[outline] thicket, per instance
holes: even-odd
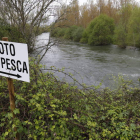
[[[132,46],[136,47],[140,47],[140,30],[139,26],[140,20],[139,13],[140,15],[140,7],[138,2],[136,2],[128,0],[121,0],[117,5],[113,4],[116,3],[116,0],[112,0],[115,2],[108,0],[106,1],[95,1],[97,2],[90,1],[82,5],[82,6],[78,5],[78,1],[76,1],[71,6],[72,10],[75,14],[71,14],[66,16],[67,22],[64,20],[57,24],[58,28],[56,32],[57,35],[52,34],[57,37],[61,37],[75,41],[85,43],[92,45],[101,45],[112,44],[112,43],[121,47]],[[78,34],[78,39],[74,40],[71,36],[71,32],[75,32],[73,30],[77,31],[76,37]],[[113,19],[115,24],[114,28],[113,23],[110,21],[107,22],[106,17],[108,17],[108,19]],[[59,32],[63,31],[61,35],[57,34],[57,31]],[[75,24],[77,27],[75,30],[73,27]],[[68,26],[68,28],[63,28],[64,26]],[[81,29],[77,30],[78,27],[81,27]],[[116,29],[115,30],[114,32],[112,28]],[[110,28],[109,24],[112,25]],[[90,24],[94,24],[93,26]],[[101,20],[96,20],[99,19]],[[64,36],[65,33],[65,38]]]
[[[116,140],[140,140],[140,92],[139,88],[137,88],[131,85],[131,81],[126,81],[121,77],[119,77],[121,84],[116,90],[111,90],[107,88],[99,91],[98,86],[92,89],[88,89],[85,85],[82,90],[78,88],[67,83],[61,82],[54,77],[53,73],[48,72],[44,73],[39,69],[43,69],[41,65],[37,65],[34,60],[30,60],[30,70],[31,82],[29,83],[14,80],[15,91],[16,101],[16,108],[13,112],[17,115],[15,119],[12,118],[12,114],[9,108],[9,100],[6,77],[1,77],[0,88],[0,140],[12,140],[17,133],[12,130],[16,125],[17,131],[20,135],[20,140],[53,140],[67,140],[65,139],[74,140],[101,140],[105,139]],[[58,70],[62,72],[64,70]]]
[[[73,26],[65,28],[64,27],[62,28],[59,27],[54,29],[52,32],[51,36],[54,37],[60,37],[66,39],[68,39],[74,41],[79,42],[82,36],[84,29],[83,27]]]
[[[128,26],[128,30],[127,39],[128,44],[133,46],[140,47],[140,31],[139,33],[140,29],[140,17],[138,16],[140,13],[140,7],[136,7],[133,11],[131,15],[127,26]]]
[[[133,6],[129,4],[126,4],[128,5],[122,7],[120,11],[120,18],[118,24],[116,24],[115,32],[114,37],[114,43],[120,46],[121,47],[125,47],[130,45],[135,46],[129,39],[128,41],[128,37],[130,36],[130,31],[131,29],[130,28],[132,27],[128,26],[130,21],[130,16],[131,18],[134,9],[138,7],[135,7],[133,10]],[[133,34],[132,32],[131,34]]]
[[[60,28],[60,27],[53,30],[52,36],[55,37],[60,37],[66,39],[67,39],[78,42],[90,44],[88,45],[105,45],[113,43],[113,39],[114,29],[115,27],[113,19],[109,17],[106,15],[101,14],[101,15],[92,20],[86,29],[85,29],[81,27],[75,26],[71,26],[68,28]]]
[[[25,43],[25,40],[23,38],[22,33],[17,30],[17,28],[11,25],[7,22],[6,22],[2,19],[0,19],[0,38],[4,37],[8,37],[9,41],[17,42],[21,43]]]
[[[95,18],[91,21],[89,25],[85,30],[81,39],[80,42],[87,43],[90,45],[107,45],[113,43],[113,37],[115,25],[114,24],[114,20],[108,16],[106,15],[101,14],[101,15]]]

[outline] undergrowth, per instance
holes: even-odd
[[[93,89],[86,89],[88,88],[79,89],[75,86],[72,86],[67,83],[61,82],[56,79],[51,72],[43,73],[41,71],[41,66],[36,64],[34,61],[30,61],[30,72],[31,82],[29,83],[14,80],[15,91],[16,101],[16,108],[13,112],[17,115],[15,119],[12,118],[12,114],[10,110],[9,103],[9,96],[7,86],[7,81],[5,77],[1,77],[0,88],[0,140],[13,140],[16,134],[16,133],[13,129],[16,125],[21,140],[77,140],[140,140],[140,89],[135,87],[130,86],[125,80],[117,90],[111,90],[107,88],[101,90]]]

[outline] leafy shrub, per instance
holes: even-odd
[[[106,15],[101,14],[101,15],[92,20],[88,27],[86,29],[84,33],[83,34],[83,39],[82,37],[81,42],[85,42],[86,44],[86,42],[90,45],[104,45],[111,44],[113,42],[113,38],[112,38],[115,26],[114,24],[114,20]]]
[[[21,140],[43,140],[45,139],[50,140],[55,139],[61,140],[65,139],[74,140],[80,139],[81,140],[100,140],[104,139],[117,140],[126,140],[139,139],[140,137],[140,92],[139,88],[132,88],[129,81],[125,81],[120,77],[122,83],[118,89],[112,91],[107,88],[100,91],[96,89],[99,87],[93,87],[95,88],[88,91],[86,87],[83,89],[79,89],[75,86],[71,86],[67,83],[60,82],[55,78],[51,72],[43,73],[40,71],[41,67],[40,65],[36,65],[35,61],[30,61],[30,68],[31,82],[29,83],[18,81],[14,81],[16,97],[16,108],[13,112],[16,114],[16,118],[12,120],[12,114],[9,109],[9,102],[7,86],[6,78],[1,78],[0,89],[0,136],[1,140],[10,140],[14,138],[17,133],[12,130],[16,125],[18,134],[19,132]]]
[[[115,42],[118,46],[122,47],[126,47],[128,44],[127,37],[128,39],[128,26],[129,20],[131,16],[131,14],[133,10],[133,6],[131,4],[127,4],[126,6],[123,5],[119,13],[118,14],[120,17],[118,24],[116,26],[114,36],[115,34],[114,39],[114,44]],[[133,34],[134,33],[130,34],[133,35]]]
[[[140,28],[139,24],[140,20],[139,13],[140,15],[140,8],[139,7],[135,7],[130,18],[128,23],[128,27],[127,40],[128,44],[133,46],[140,47]]]
[[[57,37],[58,35],[57,36],[59,29],[60,28],[56,28],[52,30],[51,35],[53,37]]]
[[[64,37],[66,30],[66,28],[59,28],[57,35],[57,37]]]
[[[76,27],[78,28],[74,30],[72,34],[73,41],[80,42],[80,40],[82,37],[82,36],[84,29],[83,27]]]
[[[56,37],[64,37],[65,33],[67,28],[61,28],[57,27],[59,28],[55,28],[52,32],[51,36]]]
[[[77,28],[77,26],[72,26],[69,28],[67,28],[64,36],[64,39],[68,39],[73,40],[73,33]]]
[[[74,41],[79,42],[82,36],[84,29],[84,28],[76,26],[70,26],[72,27],[64,28],[57,28],[53,30],[52,35],[54,37],[61,37],[65,39],[69,39]]]
[[[80,40],[81,43],[88,43],[88,34],[86,29],[85,29],[82,35],[82,38]]]
[[[16,42],[25,43],[25,40],[23,38],[22,33],[17,30],[17,28],[10,25],[6,22],[4,20],[0,19],[0,38],[4,37],[8,37],[9,41]]]
[[[115,43],[120,47],[126,47],[127,45],[127,35],[126,30],[122,24],[121,21],[118,25],[117,27],[116,25],[114,39],[114,43]]]

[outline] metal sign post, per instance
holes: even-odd
[[[12,112],[13,116],[13,120],[15,117],[14,111],[15,107],[15,99],[14,90],[13,79],[9,78],[7,78],[8,84],[9,95],[10,101],[10,108]],[[8,41],[8,38],[7,37],[3,37],[2,40],[4,41]],[[19,140],[19,135],[17,132],[15,140]],[[15,126],[14,131],[17,131],[17,129]]]

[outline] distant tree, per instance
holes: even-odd
[[[99,14],[103,14],[104,12],[105,1],[103,0],[97,0],[97,4],[99,8]]]
[[[122,4],[123,4],[119,13],[120,19],[118,22],[117,26],[116,24],[115,33],[114,40],[116,44],[117,44],[121,47],[126,47],[127,45],[128,28],[128,24],[132,11],[132,5],[128,3],[125,2],[124,5],[122,1]]]
[[[91,20],[90,18],[89,20],[89,13],[88,4],[87,3],[83,5],[80,7],[80,14],[81,12],[80,19],[80,25],[84,27],[85,28],[86,28],[88,24]]]
[[[135,8],[132,13],[131,17],[130,17],[128,25],[128,29],[127,40],[128,44],[133,46],[140,47],[140,15],[139,17],[140,13],[140,7],[135,7]]]
[[[90,30],[88,28],[90,27],[88,27],[83,31],[82,38],[80,40],[81,43],[88,43],[89,34]]]
[[[120,47],[126,47],[127,45],[127,29],[125,27],[123,22],[122,21],[120,22],[119,23],[116,27],[114,33],[114,43],[118,45]]]
[[[67,39],[73,40],[73,33],[77,28],[77,26],[72,26],[68,28],[67,28],[64,35],[64,38]]]
[[[48,13],[50,16],[50,12],[49,14],[51,7],[50,9],[51,4],[56,0],[29,0],[31,1],[27,0],[1,0],[0,3],[0,15],[4,20],[8,21],[11,26],[13,26],[22,33],[22,35],[25,41],[28,45],[29,51],[30,53],[34,48],[35,38],[37,34],[39,31],[39,27],[41,26],[42,22],[47,22],[48,20]]]
[[[104,5],[104,10],[103,14],[105,14],[114,19],[115,24],[119,23],[118,22],[118,19],[120,19],[120,17],[118,13],[120,12],[120,6],[118,2],[118,0],[107,0],[106,3],[106,5]]]
[[[84,29],[83,27],[77,27],[76,30],[74,30],[72,34],[73,38],[73,41],[79,42],[82,37],[82,36]]]
[[[81,42],[85,42],[84,41],[90,45],[104,45],[111,44],[113,42],[113,38],[112,38],[114,31],[114,26],[115,28],[114,21],[114,20],[106,15],[102,14],[101,15],[92,20],[88,27],[86,29],[83,34],[83,39],[82,37]]]
[[[0,0],[0,16],[4,21],[8,21],[9,25],[14,27],[18,31],[22,34],[22,39],[23,37],[24,42],[28,44],[28,49],[30,54],[32,52],[36,49],[35,45],[35,41],[36,37],[40,32],[40,26],[41,28],[44,23],[46,25],[48,22],[50,17],[55,16],[56,16],[56,11],[59,7],[59,5],[64,1],[58,0]],[[62,14],[58,16],[60,17],[55,18],[55,20],[52,25],[51,23],[50,29],[51,28],[49,31],[51,32],[57,22],[61,20],[62,15],[66,13],[60,13]],[[50,42],[50,37],[47,45],[41,47],[42,50],[44,47],[45,53],[53,44],[54,43]]]
[[[60,27],[66,26],[64,27],[69,27],[74,25],[78,26],[79,24],[79,13],[80,15],[79,10],[79,5],[78,0],[73,0],[68,4],[70,5],[65,4],[57,10],[57,13],[59,16],[63,14],[61,13],[65,13],[65,15],[63,17],[64,20],[62,20],[56,25]]]

